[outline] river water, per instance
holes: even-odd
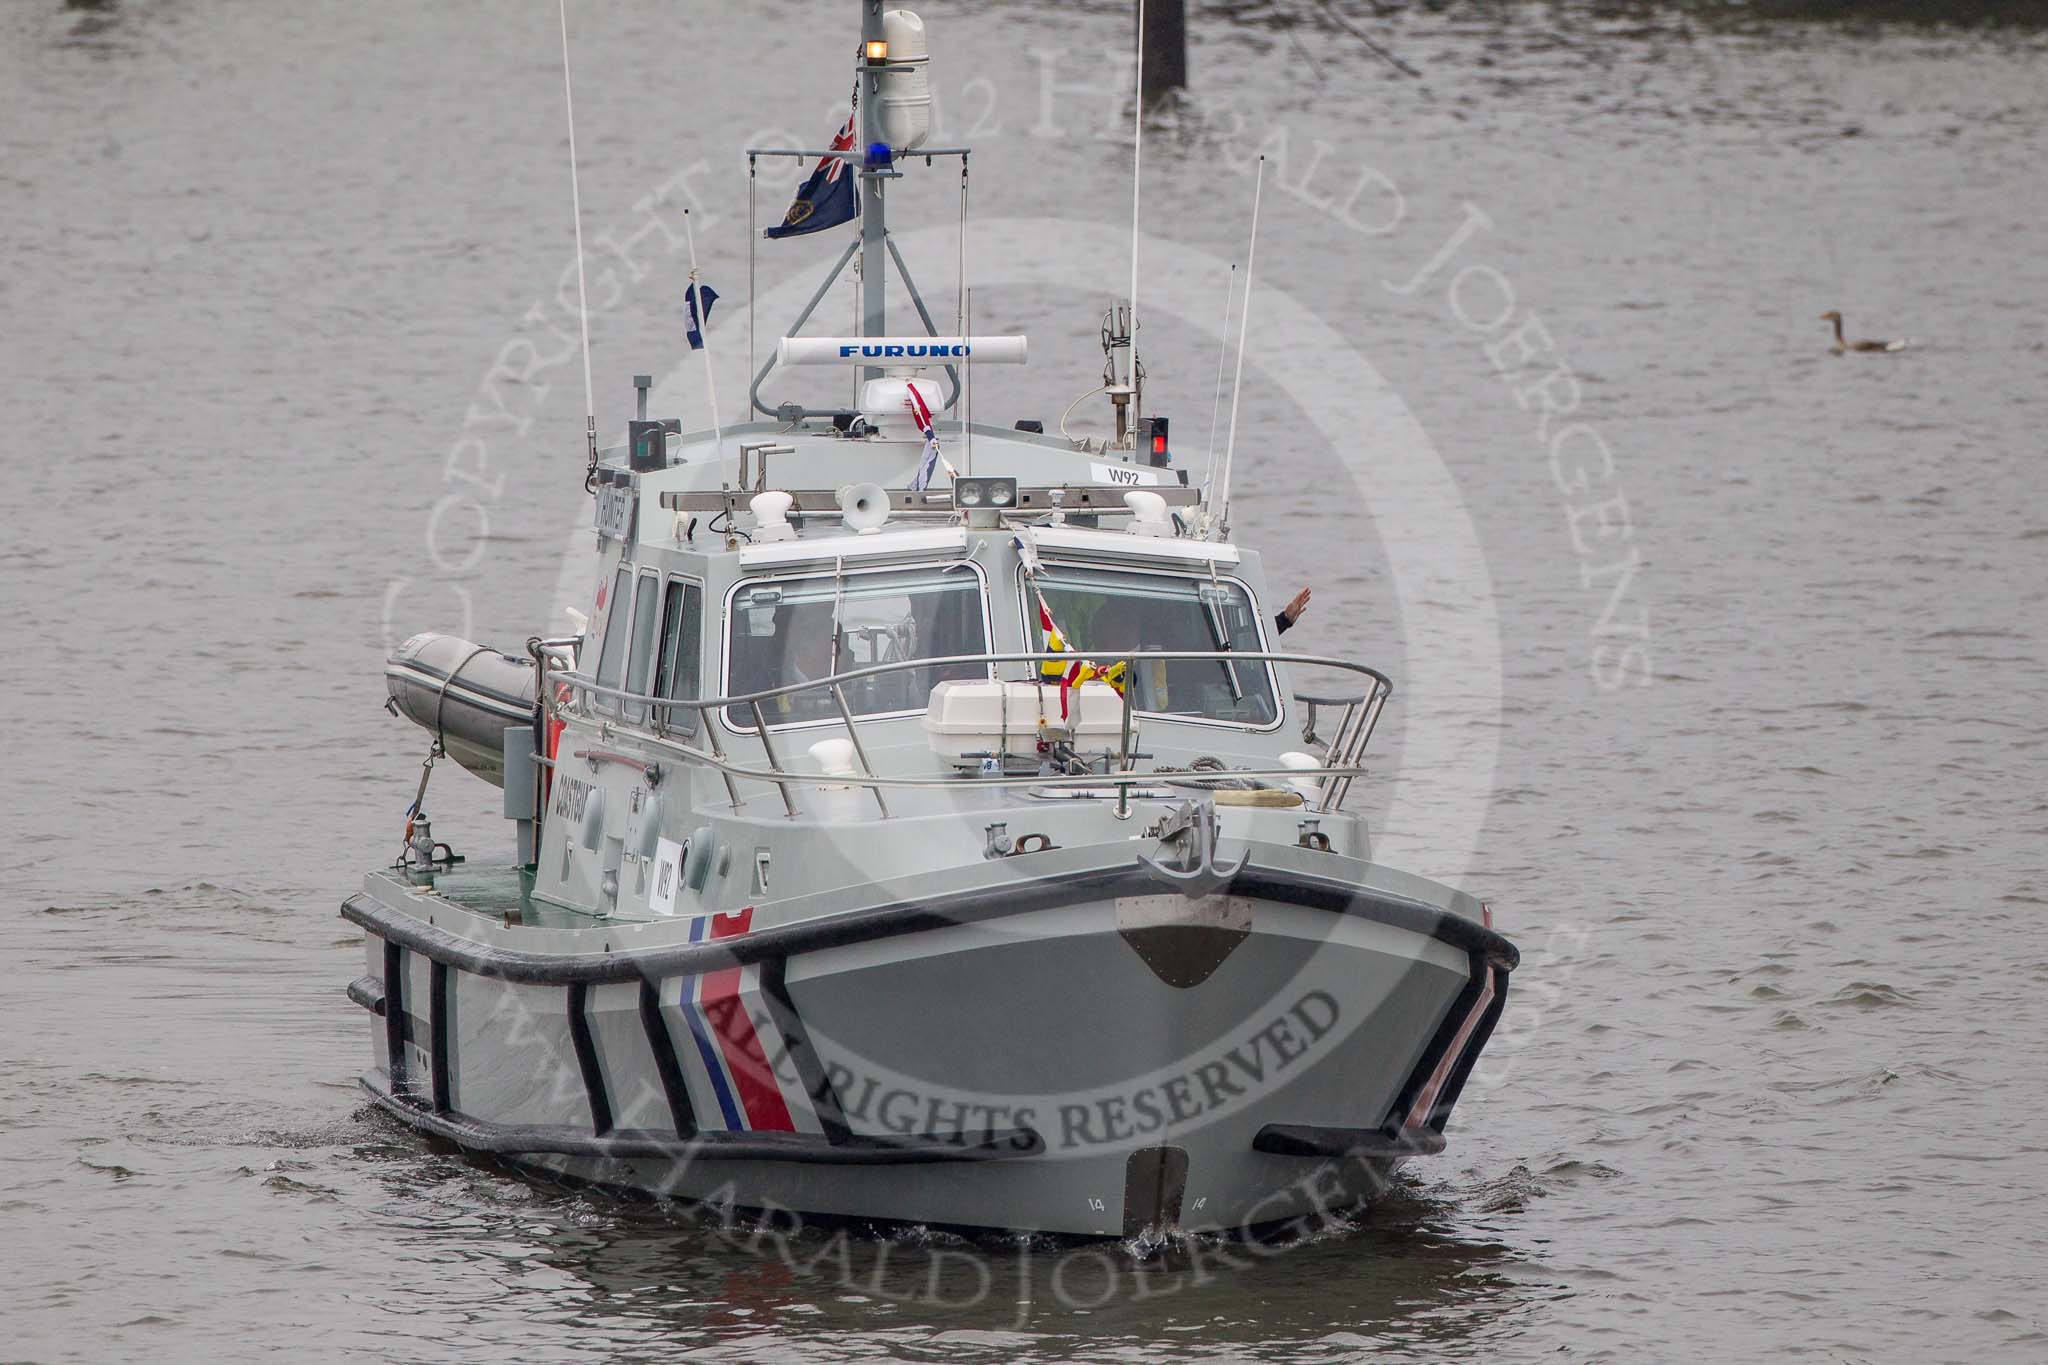
[[[1258,153],[1267,158],[1240,463],[1239,534],[1317,600],[1291,644],[1380,661],[1402,685],[1385,743],[1397,763],[1424,711],[1463,729],[1475,758],[1455,772],[1399,766],[1419,805],[1359,793],[1423,857],[1440,842],[1525,952],[1510,1011],[1438,1157],[1414,1163],[1386,1202],[1295,1247],[1141,1263],[1123,1252],[915,1237],[783,1242],[690,1213],[544,1186],[426,1147],[363,1104],[364,1018],[340,995],[360,952],[334,910],[365,869],[389,860],[418,769],[419,733],[379,711],[384,650],[418,628],[514,643],[546,627],[560,581],[581,590],[581,372],[561,342],[570,224],[554,7],[14,1],[0,11],[0,357],[11,726],[0,854],[0,1302],[9,1359],[363,1358],[702,1359],[2042,1359],[2048,1203],[2048,948],[2048,476],[2042,473],[2048,45],[2028,6],[1963,7],[1972,23],[1919,25],[1906,5],[1195,6],[1194,93],[1146,142],[1146,251],[1200,270],[1147,283],[1152,402],[1197,467],[1207,444],[1224,279],[1243,254]],[[581,5],[573,23],[600,421],[617,428],[637,369],[699,403],[680,335],[679,195],[695,196],[729,396],[741,391],[748,142],[816,145],[842,118],[852,6],[783,0],[757,6]],[[977,329],[1031,332],[1034,363],[980,393],[981,420],[1047,419],[1096,379],[1095,326],[1129,226],[1128,136],[1119,133],[1127,5],[930,6],[942,141],[972,142]],[[1316,375],[1261,368],[1314,321],[1370,365],[1381,386],[1326,440],[1306,406]],[[929,226],[925,292],[952,310],[957,180],[913,167],[897,223]],[[838,242],[763,247],[760,334],[775,336]],[[459,773],[436,779],[437,828],[477,854],[496,850],[495,792]],[[1854,334],[1916,338],[1898,356],[1830,356],[1819,312],[1834,307]],[[1480,784],[1483,822],[1446,830],[1426,800],[1436,781]],[[1056,278],[1021,282],[1005,243],[1047,217],[1074,228],[1030,234]],[[1440,638],[1478,631],[1480,668],[1442,668]],[[792,180],[770,169],[759,211],[779,216]]]

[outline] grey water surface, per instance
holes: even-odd
[[[361,959],[335,908],[365,870],[392,858],[424,744],[380,709],[384,651],[419,628],[511,644],[556,628],[557,582],[580,584],[582,381],[561,299],[571,230],[555,6],[11,0],[0,11],[0,559],[10,711],[0,840],[0,1357],[29,1359],[1038,1360],[1612,1359],[2037,1360],[2048,1356],[2048,1009],[2048,485],[2042,395],[2048,388],[2048,41],[2038,6],[1779,5],[1194,3],[1193,91],[1147,138],[1145,228],[1217,262],[1211,298],[1244,248],[1257,154],[1268,157],[1257,288],[1300,304],[1370,362],[1456,483],[1453,506],[1364,510],[1339,455],[1252,356],[1241,418],[1239,533],[1316,602],[1291,644],[1379,661],[1404,689],[1442,611],[1497,621],[1498,679],[1458,725],[1498,762],[1465,883],[1524,948],[1510,1011],[1438,1157],[1416,1162],[1381,1206],[1302,1245],[1143,1262],[1120,1248],[747,1232],[683,1211],[546,1186],[437,1150],[372,1113],[354,1084],[369,1036],[342,991]],[[718,5],[635,2],[572,7],[599,420],[615,430],[640,369],[693,388],[681,339],[679,219],[635,207],[659,188],[696,197],[704,271],[726,297],[715,345],[743,347],[748,142],[821,142],[843,115],[855,6],[840,0]],[[942,137],[973,143],[972,219],[1060,217],[1128,229],[1127,4],[929,4]],[[1100,292],[989,286],[974,299],[978,327],[1031,333],[1034,361],[977,393],[978,419],[1052,418],[1096,377]],[[1201,326],[1164,315],[1147,328],[1152,401],[1197,469],[1206,449],[1217,352]],[[495,791],[453,770],[434,779],[436,831],[476,856],[500,852]],[[952,239],[958,180],[916,166],[897,212]],[[758,288],[805,288],[837,237],[763,246]],[[1902,355],[1831,357],[1818,313],[1834,307],[1857,335],[1916,339]],[[1476,542],[1487,581],[1433,581],[1433,546]],[[791,178],[764,167],[759,212],[779,217]],[[917,263],[950,311],[954,260]],[[1397,764],[1408,733],[1401,692],[1382,749]]]

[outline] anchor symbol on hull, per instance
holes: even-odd
[[[1149,874],[1193,899],[1214,894],[1225,888],[1246,863],[1249,853],[1228,864],[1217,862],[1218,819],[1213,801],[1207,797],[1179,805],[1146,833],[1158,837],[1160,854],[1172,856],[1173,864],[1143,852],[1136,855]]]

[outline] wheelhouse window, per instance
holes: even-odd
[[[599,687],[618,688],[624,669],[630,616],[631,568],[623,565],[617,571],[606,602],[606,621],[596,677]],[[616,705],[612,699],[598,696],[593,703],[597,709],[615,713]]]
[[[696,700],[700,695],[702,588],[697,584],[673,578],[668,584],[663,606],[660,653],[653,691],[658,696],[674,700]],[[697,711],[689,707],[662,706],[657,718],[665,729],[693,735],[697,728]]]
[[[1037,577],[1038,586],[1069,651],[1100,666],[1109,667],[1130,651],[1258,651],[1264,648],[1255,604],[1248,590],[1238,581],[1049,565]],[[1261,727],[1275,724],[1280,717],[1270,668],[1266,663],[1205,660],[1137,660],[1131,669],[1132,706],[1135,711]],[[1027,587],[1025,613],[1038,649],[1049,647]]]
[[[741,584],[733,593],[728,620],[729,696],[822,679],[871,665],[988,652],[981,576],[969,566],[961,564],[816,575]],[[843,683],[848,709],[855,715],[903,714],[925,710],[931,689],[940,681],[990,676],[986,663],[904,668]],[[762,716],[772,726],[837,719],[839,713],[830,688],[816,687],[762,701]],[[729,725],[751,729],[755,722],[751,704],[726,708]]]
[[[660,579],[655,573],[642,573],[639,578],[632,616],[632,642],[625,687],[630,693],[643,694],[648,692],[654,663],[657,616],[660,594]],[[647,705],[639,702],[625,702],[622,715],[629,721],[640,723],[647,719]]]

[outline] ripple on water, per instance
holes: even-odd
[[[275,1193],[302,1197],[316,1203],[338,1203],[341,1198],[340,1192],[330,1187],[296,1180],[282,1173],[265,1178],[261,1183],[264,1188]]]
[[[1902,1079],[1902,1072],[1886,1065],[1869,1070],[1836,1077],[1768,1082],[1768,1089],[1784,1094],[1810,1097],[1815,1104],[1832,1105],[1864,1098],[1895,1084]]]
[[[1919,1003],[1915,994],[1883,983],[1857,980],[1849,983],[1830,996],[1815,1003],[1825,1007],[1844,1007],[1867,1010],[1901,1007],[1914,1007]]]

